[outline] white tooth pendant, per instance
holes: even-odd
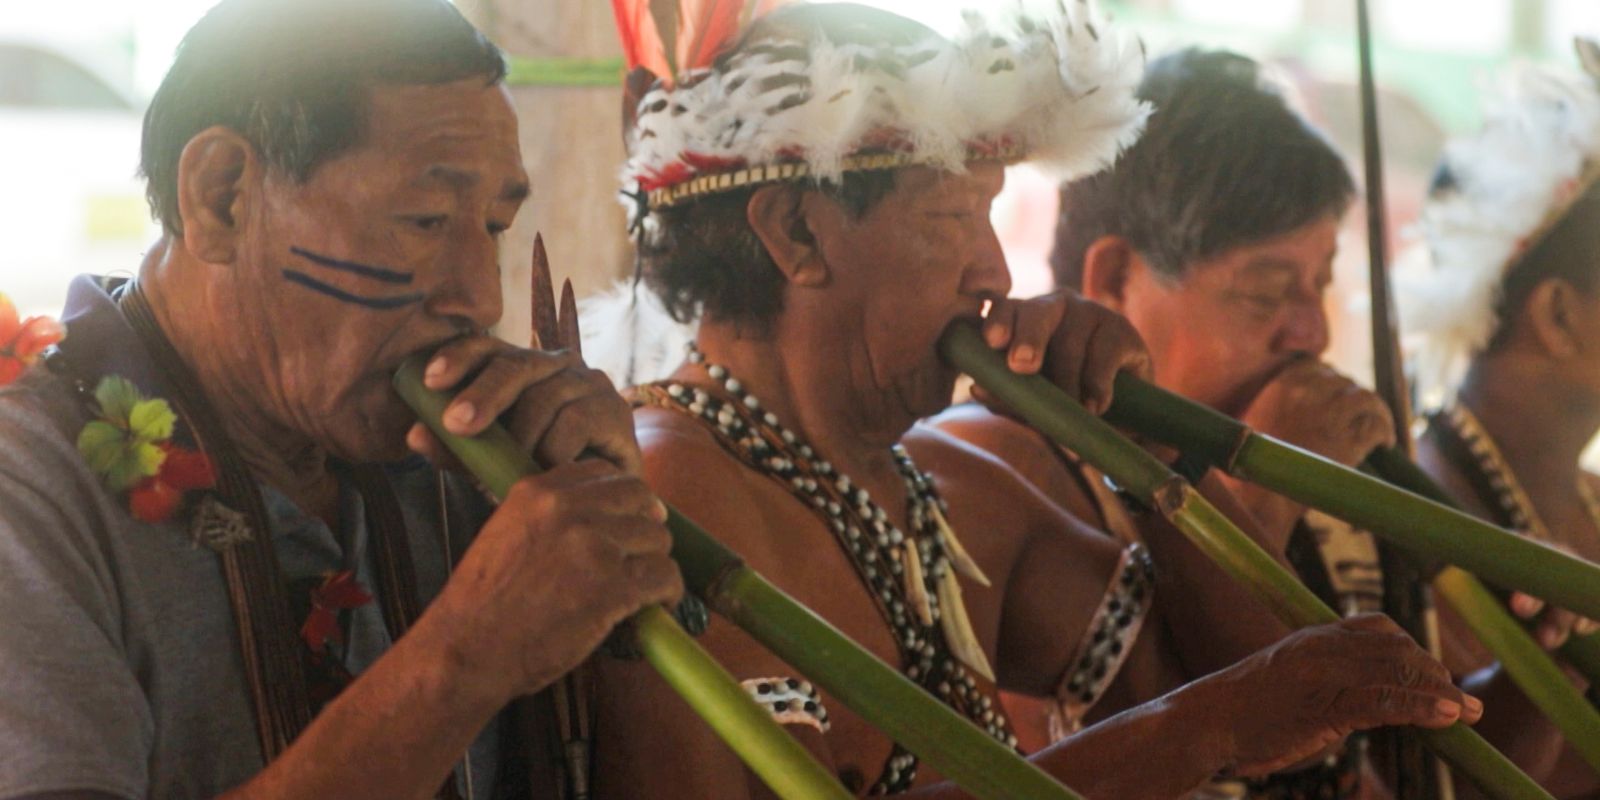
[[[941,609],[940,620],[943,632],[953,655],[971,670],[993,683],[996,677],[986,655],[973,630],[962,597],[962,591],[954,571],[946,568],[938,578],[938,596]]]
[[[936,502],[929,502],[927,506],[938,529],[942,545],[952,564],[961,574],[986,588],[992,586],[991,582],[961,544]]]
[[[901,545],[901,562],[904,567],[902,574],[906,596],[922,625],[929,626],[933,623],[932,613],[919,551],[913,540],[907,538]]]

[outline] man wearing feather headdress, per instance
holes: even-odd
[[[1193,556],[1175,536],[1125,547],[1081,525],[991,457],[914,423],[948,405],[955,376],[936,356],[934,341],[953,319],[981,320],[986,339],[1020,372],[1041,371],[1094,408],[1104,409],[1116,371],[1143,368],[1146,354],[1126,321],[1069,294],[1016,302],[988,214],[1006,163],[1030,155],[1077,174],[1102,167],[1136,132],[1147,110],[1131,95],[1143,60],[1138,48],[1078,2],[991,23],[974,14],[962,36],[948,41],[901,17],[848,4],[785,8],[756,20],[732,46],[696,40],[689,52],[639,33],[659,21],[643,3],[618,3],[619,22],[636,64],[660,48],[677,64],[631,102],[626,191],[633,197],[643,274],[672,313],[701,321],[687,361],[669,379],[635,389],[639,436],[652,486],[786,590],[1002,742],[1018,744],[995,689],[1061,697],[1082,715],[1123,674],[1143,686],[1175,686],[1187,677],[1156,640],[1201,634],[1156,598],[1174,581],[1219,578],[1200,569],[1157,575],[1150,562]],[[1091,728],[1036,756],[1039,763],[1091,798],[1177,797],[1218,772],[1256,774],[1305,757],[1356,728],[1399,722],[1436,726],[1477,716],[1434,663],[1385,621],[1369,618],[1297,634],[1236,666]],[[764,793],[714,735],[641,666],[608,661],[600,666],[596,788],[601,797],[745,798]],[[702,641],[762,702],[856,793],[954,796],[915,759],[734,628],[714,620]],[[1401,665],[1430,677],[1404,687],[1393,670]]]
[[[1600,560],[1600,477],[1583,470],[1579,457],[1600,429],[1600,230],[1600,193],[1595,189],[1600,170],[1600,52],[1591,41],[1578,41],[1586,70],[1522,67],[1508,71],[1489,90],[1482,129],[1447,143],[1419,221],[1423,239],[1405,253],[1399,277],[1402,318],[1416,346],[1419,393],[1432,410],[1418,448],[1419,462],[1469,510],[1495,523],[1593,560]],[[1510,742],[1506,751],[1559,797],[1590,797],[1600,783],[1594,771],[1560,744],[1559,734],[1511,683],[1455,615],[1441,608],[1446,663],[1497,711],[1485,720],[1485,733]],[[1537,623],[1534,636],[1548,649],[1556,652],[1570,636],[1594,635],[1597,625],[1520,593],[1511,595],[1510,608]]]

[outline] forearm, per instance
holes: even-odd
[[[1189,687],[1131,709],[1088,728],[1034,755],[1029,760],[1088,800],[1171,800],[1182,796],[1218,773],[1226,765],[1225,744],[1206,717],[1205,687]],[[905,795],[920,800],[952,800],[970,797],[952,784],[944,783]],[[1130,766],[1129,753],[1138,753],[1138,766]]]
[[[432,797],[480,731],[507,700],[503,693],[464,678],[467,670],[441,633],[438,621],[425,614],[414,628],[329,704],[289,749],[252,780],[224,796],[230,800],[342,797],[351,800]]]

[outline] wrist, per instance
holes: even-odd
[[[446,598],[441,594],[394,647],[410,651],[422,690],[467,708],[487,708],[492,715],[522,691],[515,681],[515,670],[495,667],[490,656],[494,643],[486,643],[471,635],[472,628],[450,614]]]
[[[1237,736],[1242,721],[1235,718],[1240,709],[1238,688],[1230,677],[1228,669],[1185,685],[1162,698],[1175,730],[1190,731],[1188,735],[1172,737],[1182,742],[1187,758],[1192,761],[1194,770],[1207,779],[1232,775],[1239,763]]]

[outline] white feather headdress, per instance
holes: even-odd
[[[1397,289],[1408,339],[1417,342],[1415,365],[1420,398],[1424,407],[1446,402],[1464,375],[1469,360],[1486,346],[1498,328],[1497,311],[1506,275],[1600,176],[1600,98],[1590,44],[1580,42],[1586,72],[1523,65],[1503,75],[1487,94],[1482,128],[1476,133],[1447,144],[1417,226],[1421,239],[1402,254],[1397,267]]]
[[[711,66],[649,89],[639,101],[622,176],[625,190],[655,209],[705,194],[778,180],[839,178],[846,171],[928,165],[959,172],[972,160],[1037,161],[1068,179],[1103,168],[1138,135],[1150,108],[1134,96],[1145,62],[1141,43],[1106,24],[1087,0],[1056,0],[1037,12],[1016,3],[1007,11],[967,14],[965,29],[951,40],[929,33],[911,43],[877,44],[832,41],[819,32],[801,40],[765,37],[746,41]]]

